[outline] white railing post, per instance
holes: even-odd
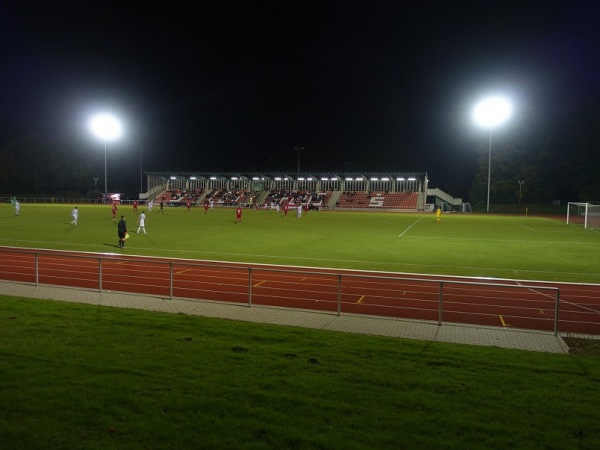
[[[337,300],[337,315],[340,316],[341,314],[341,290],[342,278],[342,274],[338,274],[338,281]]]
[[[248,307],[251,307],[252,303],[252,268],[250,267],[248,267]]]
[[[560,294],[560,291],[557,287],[556,294],[555,309],[554,330],[554,336],[557,336],[558,334],[559,312]]]
[[[442,280],[440,283],[439,301],[438,310],[438,326],[442,326],[442,321],[443,301],[443,293],[444,283]]]
[[[39,255],[36,251],[35,254],[35,282],[37,288],[39,285]]]
[[[173,300],[173,263],[171,262],[169,262],[169,299],[172,300]]]

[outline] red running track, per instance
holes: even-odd
[[[324,269],[226,263],[143,257],[10,248],[2,247],[0,251],[0,280],[36,283],[36,267],[38,275],[37,283],[107,291],[121,291],[169,298],[176,297],[303,309],[327,312],[371,315],[445,322],[539,330],[554,332],[557,290],[560,298],[557,327],[559,332],[600,335],[600,285],[503,280],[485,280],[472,278],[431,276]]]

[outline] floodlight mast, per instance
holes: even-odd
[[[487,199],[486,212],[489,212],[490,208],[491,165],[492,141],[492,133],[494,126],[500,125],[508,119],[512,112],[512,107],[507,99],[500,97],[489,97],[484,99],[476,105],[473,114],[473,118],[478,125],[490,128],[489,129],[488,171],[487,190]]]
[[[108,197],[107,182],[107,141],[116,139],[122,135],[122,127],[119,121],[114,117],[108,114],[100,114],[92,118],[90,122],[90,129],[95,135],[104,141],[104,167],[105,171],[104,190],[104,201],[107,201]]]

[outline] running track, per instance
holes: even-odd
[[[360,314],[435,321],[448,322],[549,331],[554,332],[557,287],[560,294],[558,332],[600,335],[600,284],[578,284],[431,276],[373,272],[244,264],[85,253],[0,247],[0,280],[36,283],[36,264],[38,269],[37,283],[97,290],[139,293],[166,298],[176,297],[231,302],[246,305],[263,305],[314,310],[331,313]]]

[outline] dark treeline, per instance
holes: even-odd
[[[100,143],[94,146],[81,144],[76,138],[72,139],[50,135],[31,134],[12,140],[0,146],[0,195],[35,195],[85,197],[94,198],[104,191],[104,152]],[[117,154],[110,149],[108,159],[108,192],[118,192],[124,194],[126,198],[138,197],[140,182],[138,154],[130,155]]]
[[[544,203],[556,200],[566,201],[600,202],[600,132],[594,123],[598,114],[594,115],[592,111],[586,111],[557,127],[547,126],[524,126],[507,138],[502,130],[492,134],[491,180],[490,189],[491,203],[513,204],[518,202],[520,192],[522,203]],[[480,148],[476,171],[469,194],[471,203],[476,204],[486,201],[487,192],[489,144]]]

